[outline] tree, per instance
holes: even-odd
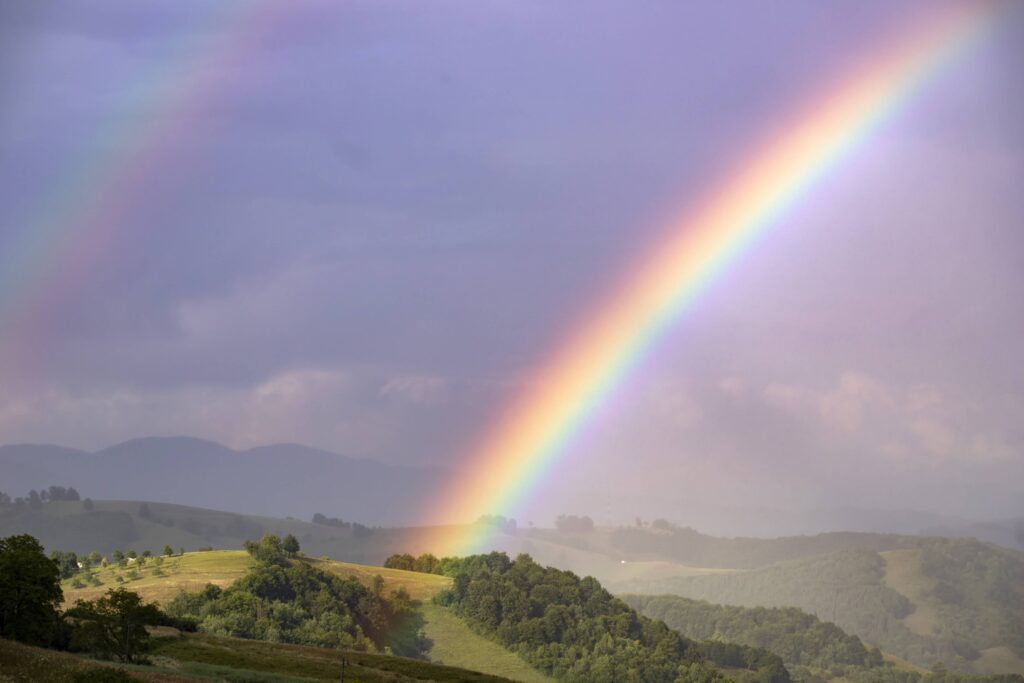
[[[295,557],[298,553],[300,549],[300,544],[294,535],[288,533],[282,541],[282,548],[289,557]]]
[[[152,556],[152,552],[150,550],[147,550],[143,551],[142,556],[144,558],[148,558]]]
[[[172,547],[168,544],[165,544],[162,551],[162,555],[170,557],[169,556],[173,555],[173,551]]]
[[[86,497],[82,502],[84,510],[88,512],[92,511],[94,508],[94,503],[91,498]]]
[[[185,553],[185,549],[183,546],[179,548],[179,555],[183,556]]]
[[[154,603],[144,603],[138,594],[123,588],[109,590],[105,596],[93,601],[78,601],[67,613],[81,621],[71,637],[74,644],[100,657],[106,658],[115,657],[124,663],[136,663],[142,661],[149,644],[149,635],[145,626],[160,622],[161,613]]]
[[[289,565],[286,552],[283,547],[280,537],[270,534],[265,534],[259,542],[246,540],[243,545],[246,551],[255,559],[260,562],[285,566]]]
[[[43,546],[31,535],[20,535],[0,539],[0,637],[40,645],[49,645],[59,623],[58,609],[63,599],[58,566],[44,555]]]
[[[54,551],[51,554],[50,559],[57,565],[62,579],[66,579],[71,577],[79,571],[77,555],[72,551],[68,552]]]

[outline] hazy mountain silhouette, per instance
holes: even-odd
[[[211,441],[187,437],[152,437],[130,440],[93,453],[49,445],[11,445],[0,447],[0,489],[14,497],[53,484],[76,487],[84,498],[164,501],[247,513],[308,518],[315,512],[370,524],[391,525],[412,524],[443,475],[441,471],[389,465],[369,460],[349,457],[296,444],[278,444],[237,451]]]

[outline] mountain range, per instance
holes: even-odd
[[[83,497],[159,501],[275,517],[290,516],[306,519],[318,511],[328,516],[375,525],[406,525],[414,522],[445,475],[443,471],[391,465],[367,459],[353,458],[296,444],[276,444],[238,451],[211,441],[188,437],[153,437],[130,440],[92,453],[51,445],[9,445],[0,447],[0,489],[14,497],[53,485],[74,486]]]

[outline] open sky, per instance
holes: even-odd
[[[941,2],[392,2],[14,2],[0,8],[0,443],[39,442],[94,449],[136,436],[188,434],[239,447],[290,441],[396,463],[449,467],[458,462],[514,396],[538,380],[536,367],[665,229],[665,218],[694,202],[798,105],[829,89],[838,75],[939,10]],[[1024,513],[1024,14],[1011,11],[975,46],[935,76],[703,293],[541,484],[536,497],[563,511],[660,514],[680,520],[693,505],[899,507],[989,518]]]

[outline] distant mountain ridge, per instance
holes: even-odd
[[[0,446],[0,479],[3,491],[15,497],[53,484],[76,487],[81,495],[99,499],[127,499],[159,501],[271,516],[293,516],[308,520],[315,511],[368,524],[396,525],[413,523],[444,475],[443,471],[384,464],[373,460],[350,457],[297,444],[275,444],[238,451],[212,441],[190,437],[149,437],[126,441],[92,453],[58,446],[29,444]]]

